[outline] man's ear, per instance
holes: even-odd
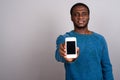
[[[71,15],[71,21],[73,21],[73,17]]]

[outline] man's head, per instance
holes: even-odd
[[[89,8],[87,7],[88,6],[82,3],[78,3],[74,5],[73,5],[70,11],[71,16],[71,20],[72,20],[75,27],[75,28],[79,29],[88,27],[87,26],[89,21],[89,17],[90,13]]]

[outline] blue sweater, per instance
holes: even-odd
[[[66,80],[114,80],[113,78],[112,69],[112,65],[111,65],[108,53],[108,50],[106,42],[103,36],[101,36],[101,35],[94,32],[91,34],[80,34],[73,31],[70,31],[63,35],[61,35],[57,38],[56,43],[57,47],[56,45],[56,50],[55,57],[57,61],[64,63],[65,70],[66,74]],[[59,50],[59,46],[60,44],[65,42],[65,38],[67,37],[76,37],[77,39],[77,46],[78,46],[80,50],[79,52],[80,52],[78,57],[75,61],[71,62],[64,61],[66,60],[61,56],[60,55]]]

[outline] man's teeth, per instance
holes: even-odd
[[[83,23],[83,21],[79,21],[79,23]]]

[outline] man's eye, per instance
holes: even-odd
[[[88,15],[89,14],[85,12],[81,14],[83,15],[84,16]]]
[[[80,14],[79,13],[75,13],[72,15],[76,16],[80,16]]]

